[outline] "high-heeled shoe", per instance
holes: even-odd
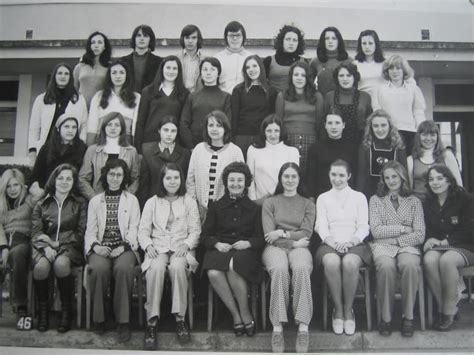
[[[238,323],[240,324],[234,324],[233,329],[234,332],[237,337],[242,337],[245,332],[244,324],[242,323]]]
[[[247,335],[247,336],[251,337],[255,335],[256,329],[255,321],[253,319],[251,322],[244,324],[245,332]]]

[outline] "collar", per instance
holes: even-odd
[[[391,81],[387,81],[387,83],[388,87],[392,87],[396,89],[400,89],[398,88],[400,87],[395,87],[397,86],[393,85]],[[407,88],[406,87],[406,82],[404,79],[402,86],[400,88]]]
[[[227,192],[219,201],[221,205],[222,208],[225,208],[235,204],[239,204],[240,205],[244,208],[249,210],[253,208],[254,208],[255,204],[246,196],[243,197],[238,199],[234,199],[230,198],[229,194]]]
[[[64,200],[65,201],[71,198],[72,199],[76,201],[76,202],[79,201],[80,197],[75,194],[74,192],[70,192],[66,197]],[[55,196],[48,193],[43,200],[43,202],[45,202],[51,200],[55,200]]]
[[[225,48],[224,53],[228,55],[238,54],[239,55],[245,55],[245,53],[246,51],[244,46],[242,46],[237,50],[232,50],[228,47]]]
[[[96,146],[95,151],[97,152],[101,152],[103,151],[105,146],[104,145],[100,145],[96,144]],[[126,146],[120,146],[120,150],[125,149],[125,150],[129,150],[135,147],[132,146],[130,145]]]
[[[182,55],[183,59],[185,57],[190,57],[191,59],[200,58],[201,58],[201,51],[199,48],[194,55],[190,55],[184,48],[182,51]]]

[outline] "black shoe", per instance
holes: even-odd
[[[144,349],[147,350],[156,350],[157,346],[156,327],[154,326],[146,326],[145,332],[144,343]]]
[[[246,332],[247,336],[251,337],[255,335],[256,329],[255,321],[253,319],[252,321],[246,324],[244,324],[245,334]]]
[[[93,331],[98,335],[103,335],[106,331],[106,323],[104,322],[94,322],[93,325]]]
[[[402,336],[407,337],[412,337],[414,333],[413,320],[408,320],[410,319],[403,318],[402,321],[402,325],[401,332]]]
[[[49,328],[48,310],[48,306],[47,302],[39,302],[38,307],[38,319],[37,330],[41,332],[46,332]]]
[[[58,328],[57,329],[59,333],[64,333],[68,331],[72,328],[72,310],[71,305],[63,305],[62,307],[60,320],[58,324]]]
[[[176,322],[176,331],[179,343],[181,344],[185,344],[189,342],[190,340],[190,333],[187,324],[182,320]]]
[[[118,342],[121,343],[125,343],[129,341],[131,337],[131,333],[130,331],[129,324],[127,323],[119,323],[117,327],[118,335]]]
[[[237,337],[243,336],[245,329],[243,323],[238,323],[240,324],[234,324],[233,329],[234,332]]]
[[[433,323],[432,328],[436,330],[439,330],[439,326],[441,321],[442,315],[442,313],[437,313],[433,321]]]
[[[438,330],[441,331],[449,331],[451,328],[454,322],[454,316],[452,315],[448,315],[442,314],[439,325]]]
[[[386,322],[382,320],[381,319],[379,326],[379,334],[383,336],[390,336],[392,332],[391,323],[392,322]]]

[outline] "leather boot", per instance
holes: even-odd
[[[57,332],[64,333],[70,330],[72,326],[72,300],[73,284],[73,280],[72,276],[68,276],[63,278],[57,278],[57,282],[61,300],[61,317],[58,324]]]
[[[44,280],[35,280],[35,292],[37,296],[38,302],[38,320],[37,327],[38,331],[43,332],[49,330],[48,307],[48,292],[49,284],[48,279]]]

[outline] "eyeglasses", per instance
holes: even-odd
[[[239,34],[228,33],[227,36],[228,38],[233,39],[239,39],[243,38],[243,35],[239,33]]]

